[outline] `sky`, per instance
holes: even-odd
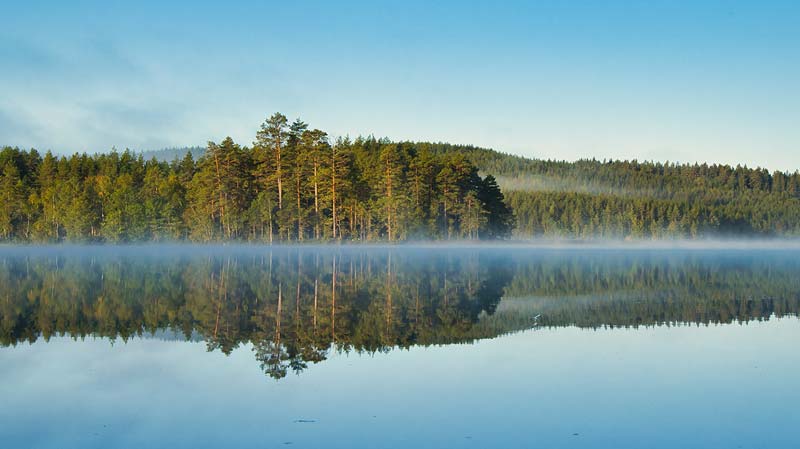
[[[0,139],[1,144],[63,153],[104,151],[113,147],[140,150],[199,145],[229,137],[247,146],[266,117],[277,110],[337,136],[373,135],[398,140],[442,141],[476,145],[529,157],[573,160],[581,158],[718,162],[796,171],[800,164],[800,1],[608,0],[472,2],[460,1],[267,2],[30,1],[0,3]]]

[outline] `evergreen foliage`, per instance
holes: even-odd
[[[0,150],[0,241],[37,242],[139,242],[172,240],[211,241],[396,241],[412,239],[448,239],[507,238],[513,228],[513,216],[492,179],[479,177],[477,168],[459,153],[431,154],[425,146],[370,138],[340,139],[332,143],[326,133],[297,120],[290,124],[284,115],[277,113],[268,118],[257,133],[252,147],[243,147],[228,138],[219,143],[211,142],[196,161],[190,151],[170,162],[148,159],[128,151],[95,155],[77,154],[61,157],[8,147]]]
[[[331,141],[324,132],[276,113],[266,119],[250,147],[241,147],[228,138],[218,144],[210,141],[206,149],[174,149],[151,153],[151,160],[130,152],[60,157],[7,147],[0,151],[0,241],[45,242],[65,241],[114,242],[179,240],[206,241],[395,241],[415,239],[580,238],[689,238],[723,236],[800,236],[800,174],[728,165],[585,160],[573,162],[529,159],[472,146],[417,142],[396,142],[372,137]]]
[[[564,238],[689,238],[717,236],[800,236],[800,173],[770,172],[765,169],[713,164],[683,164],[628,161],[581,160],[574,162],[529,159],[471,146],[441,144],[417,144],[436,155],[457,153],[474,163],[482,173],[489,173],[495,177],[516,217],[515,236],[519,238],[541,237]]]

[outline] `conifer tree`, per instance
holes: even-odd
[[[10,240],[15,233],[15,225],[20,217],[20,212],[23,207],[24,193],[19,171],[13,163],[9,160],[2,168],[2,177],[0,180],[0,239],[5,240]]]

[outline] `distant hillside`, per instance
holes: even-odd
[[[143,159],[148,160],[154,158],[160,161],[167,162],[171,162],[177,159],[182,159],[186,153],[191,152],[194,158],[196,159],[202,156],[205,152],[205,148],[200,146],[195,146],[193,147],[178,147],[166,148],[158,150],[141,152]]]
[[[530,159],[472,146],[443,144],[415,143],[414,147],[427,149],[435,154],[460,153],[477,166],[483,174],[491,174],[496,177],[509,205],[514,209],[517,223],[515,233],[516,238],[544,237],[551,238],[683,238],[736,236],[800,236],[800,173],[770,172],[764,169],[714,164],[683,164],[625,161],[580,160],[575,162]]]

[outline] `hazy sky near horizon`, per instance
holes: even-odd
[[[472,144],[530,157],[574,159],[587,157],[737,163],[793,171],[800,168],[800,2],[777,0],[749,1],[634,1],[606,0],[476,2],[451,1],[359,2],[206,2],[32,1],[3,3],[0,10],[5,19],[0,31],[0,144],[60,151],[103,151],[112,147],[148,150],[171,146],[199,145],[228,136],[249,146],[261,121],[275,110],[301,119],[334,135],[359,135]]]

